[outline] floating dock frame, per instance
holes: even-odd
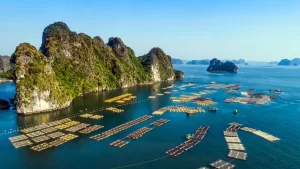
[[[238,151],[235,151],[231,150],[228,155],[228,157],[229,157],[242,160],[246,160],[247,156],[247,153]]]
[[[232,164],[228,162],[221,160],[217,160],[219,161],[216,161],[210,164],[210,166],[211,166],[218,169],[231,169],[235,168],[235,165]]]

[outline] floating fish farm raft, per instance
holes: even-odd
[[[105,109],[107,110],[118,113],[124,112],[124,110],[113,107],[109,107]]]
[[[266,103],[270,100],[270,96],[263,94],[249,94],[249,96],[247,97],[237,97],[229,98],[224,101],[226,103],[232,103],[249,104],[253,104],[262,105]]]
[[[103,116],[101,115],[95,115],[87,113],[84,114],[78,116],[84,118],[88,118],[97,120],[103,118]]]
[[[142,128],[141,128],[137,130],[126,136],[126,138],[130,139],[134,139],[135,140],[140,138],[145,134],[152,130],[152,128],[144,127]]]
[[[231,169],[235,168],[235,165],[232,164],[228,162],[222,160],[218,160],[214,162],[209,165],[217,169]]]
[[[71,132],[75,132],[85,128],[89,126],[90,126],[90,124],[82,123],[79,124],[74,126],[66,129],[65,131]]]
[[[171,112],[181,112],[189,114],[202,113],[203,113],[206,111],[202,109],[198,107],[199,108],[192,108],[184,106],[170,106],[166,108]]]
[[[168,109],[164,107],[165,108],[162,108],[153,112],[152,114],[155,115],[161,115],[165,113],[167,110],[168,112]]]
[[[200,106],[208,106],[213,105],[218,103],[213,101],[209,98],[198,98],[200,97],[193,99],[193,103],[194,103]]]
[[[277,141],[281,140],[280,139],[274,136],[269,134],[262,131],[247,127],[243,127],[242,129],[241,127],[241,130],[249,132],[261,137],[271,142]]]
[[[158,93],[155,95],[160,96],[165,95],[162,93]]]
[[[104,132],[93,136],[91,137],[90,138],[94,140],[99,141],[104,139],[113,135],[129,128],[136,125],[149,119],[153,117],[152,116],[146,115],[131,121],[118,126]]]
[[[92,125],[94,126],[90,126],[84,129],[79,131],[79,133],[84,134],[88,134],[92,132],[100,129],[104,127],[105,126],[99,125]]]
[[[171,120],[164,119],[160,119],[150,124],[150,126],[158,127],[163,125],[169,122]]]
[[[227,143],[229,151],[228,157],[236,159],[245,160],[246,160],[247,156],[247,153],[242,151],[245,151],[245,147],[244,146],[241,142],[240,138],[238,136],[237,132],[241,127],[243,125],[235,122],[231,123],[229,123],[230,126],[224,131],[225,139],[225,140]]]
[[[140,138],[147,133],[151,131],[156,127],[159,127],[167,123],[168,122],[170,121],[166,119],[160,119],[150,124],[150,126],[154,126],[152,128],[148,127],[143,127],[127,135],[124,139],[131,140],[136,140]],[[129,141],[125,141],[121,139],[122,140],[118,140],[110,144],[111,146],[115,146],[116,147],[121,148],[126,145],[129,144]]]
[[[27,128],[19,131],[26,133],[21,135],[9,138],[9,139],[15,148],[17,148],[34,145],[30,148],[35,151],[41,151],[47,149],[51,147],[60,145],[79,136],[72,134],[66,134],[63,132],[57,130],[64,130],[67,132],[75,132],[86,127],[90,125],[91,124],[81,123],[76,121],[72,121],[68,118],[67,118],[65,119],[64,119],[39,125],[34,127]],[[57,140],[52,140],[55,139]]]
[[[59,132],[55,132],[53,133],[47,135],[47,136],[54,139],[57,138],[58,138],[65,135],[65,133]]]
[[[107,103],[111,103],[116,101],[127,97],[133,95],[129,93],[126,93],[128,94],[125,94],[115,97],[112,98],[104,101]]]
[[[186,151],[187,151],[192,148],[196,145],[200,143],[204,138],[209,128],[209,126],[200,126],[192,136],[191,139],[190,139],[179,145],[167,151],[166,154],[170,156],[177,156],[181,154]]]
[[[121,140],[116,140],[118,141],[115,141],[111,143],[110,142],[110,146],[112,146],[116,147],[121,148],[128,144],[129,142]]]
[[[156,98],[156,96],[150,96],[147,98],[152,99]]]

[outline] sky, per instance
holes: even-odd
[[[132,48],[137,56],[145,54],[153,47],[161,47],[169,56],[185,60],[210,59],[216,57],[220,59],[237,59],[242,58],[248,61],[278,61],[284,58],[292,59],[300,56],[300,0],[147,0],[49,0],[0,0],[0,55],[12,55],[17,45],[23,42],[27,42],[39,48],[41,44],[43,29],[50,24],[59,21],[65,22],[71,30],[80,33],[84,33],[92,37],[99,36],[107,43],[109,37],[120,37],[126,45]]]

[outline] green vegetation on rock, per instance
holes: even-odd
[[[26,44],[22,44],[18,46],[12,60],[15,67],[14,75],[17,86],[18,98],[18,104],[25,101],[32,102],[32,95],[36,95],[35,91],[50,91],[50,101],[56,103],[50,106],[58,108],[67,103],[80,94],[86,92],[114,89],[140,84],[150,83],[157,81],[174,80],[174,71],[171,62],[171,58],[158,48],[154,48],[145,56],[138,58],[135,55],[133,50],[125,45],[120,38],[114,37],[110,38],[106,45],[99,36],[92,38],[82,33],[78,34],[71,31],[65,23],[61,22],[57,22],[50,25],[44,29],[41,48],[39,53],[33,46]],[[155,74],[159,74],[159,78],[153,79],[154,73],[151,68],[152,66],[158,70]]]

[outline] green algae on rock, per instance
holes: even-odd
[[[57,22],[45,28],[43,33],[42,44],[39,51],[34,47],[26,43],[20,44],[13,55],[12,62],[14,66],[14,78],[17,88],[17,111],[22,114],[26,114],[35,113],[62,108],[67,106],[71,103],[72,99],[82,93],[128,87],[139,84],[144,84],[169,80],[175,80],[175,76],[173,67],[171,63],[171,58],[158,48],[154,48],[147,54],[141,57],[137,58],[133,50],[125,45],[121,39],[116,37],[110,38],[107,44],[98,36],[92,38],[86,34],[73,32],[69,28],[64,22]]]

